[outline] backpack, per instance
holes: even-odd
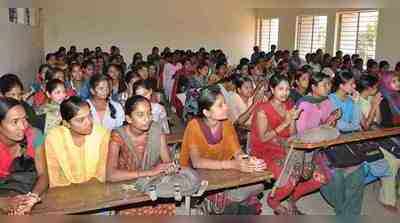
[[[376,161],[380,160],[384,158],[383,152],[379,149],[380,145],[375,141],[370,140],[368,141],[361,141],[342,144],[331,146],[329,149],[325,150],[325,153],[332,166],[336,168],[345,168],[353,166],[359,165],[364,162],[372,163]],[[343,134],[349,134],[348,132]]]

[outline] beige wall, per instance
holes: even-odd
[[[20,24],[12,24],[8,22],[8,8],[0,8],[0,30],[1,34],[0,45],[0,75],[7,73],[14,73],[20,76],[26,87],[34,78],[36,71],[42,60],[43,54],[43,37],[41,28],[39,26],[33,27]]]
[[[134,52],[139,51],[147,55],[154,45],[162,47],[169,46],[173,48],[188,48],[197,49],[202,46],[209,48],[221,48],[226,50],[231,62],[236,63],[243,56],[249,56],[254,42],[255,23],[253,5],[248,5],[246,1],[234,0],[223,0],[215,1],[211,0],[193,1],[173,0],[163,1],[159,0],[137,1],[113,1],[105,0],[91,1],[73,0],[65,1],[43,0],[44,16],[44,21],[45,52],[55,51],[61,45],[68,47],[73,44],[79,48],[101,46],[107,48],[113,44],[120,46],[123,55],[130,61]]]
[[[131,59],[132,54],[137,51],[147,54],[153,45],[164,46],[169,46],[173,48],[191,48],[196,49],[202,46],[209,48],[223,48],[231,58],[231,62],[236,63],[241,56],[249,56],[254,42],[256,15],[280,17],[280,30],[279,45],[284,48],[293,49],[295,41],[296,15],[301,14],[328,14],[328,29],[327,48],[330,52],[334,52],[335,27],[336,13],[339,8],[380,8],[379,31],[377,46],[377,58],[387,58],[392,61],[400,60],[397,54],[400,44],[395,44],[400,33],[395,26],[398,16],[394,8],[400,8],[400,1],[380,0],[338,0],[334,1],[328,0],[219,0],[170,0],[166,1],[158,0],[123,0],[115,1],[103,0],[91,1],[71,0],[67,1],[55,0],[41,0],[41,4],[44,9],[44,32],[45,52],[53,51],[62,45],[67,46],[74,44],[81,48],[98,46],[107,47],[113,44],[119,45],[127,60]]]
[[[296,17],[299,15],[324,15],[328,16],[328,27],[326,45],[326,51],[333,54],[336,49],[335,35],[336,27],[336,15],[338,11],[353,10],[358,10],[356,9],[321,8],[320,9],[300,8],[295,9],[291,8],[292,9],[256,9],[256,16],[263,17],[280,18],[279,42],[278,43],[280,48],[293,50],[295,49],[296,31]],[[398,41],[400,37],[400,31],[396,25],[400,18],[399,9],[395,7],[393,8],[380,8],[379,11],[378,32],[376,50],[376,59],[387,59],[393,64],[400,60],[400,45]]]
[[[170,0],[166,1],[160,0],[121,0],[117,1],[101,0],[71,0],[67,1],[57,0],[23,0],[24,5],[17,5],[12,7],[43,7],[42,27],[30,27],[22,25],[8,24],[8,18],[7,5],[0,9],[0,30],[2,34],[0,42],[0,74],[7,72],[19,73],[26,84],[34,79],[34,75],[46,52],[54,51],[61,45],[68,46],[74,44],[80,47],[94,47],[99,45],[105,48],[113,44],[119,45],[128,62],[134,52],[139,51],[147,54],[153,45],[164,46],[169,46],[173,48],[192,48],[196,49],[202,46],[209,48],[221,48],[226,50],[231,62],[236,63],[241,56],[249,56],[254,43],[255,25],[255,19],[256,15],[280,17],[280,46],[284,48],[293,49],[295,41],[296,15],[306,13],[323,13],[329,16],[327,47],[329,51],[334,52],[334,24],[337,8],[375,8],[380,7],[379,30],[377,45],[377,59],[389,59],[392,63],[400,59],[400,45],[397,40],[400,39],[400,32],[396,25],[400,16],[399,11],[400,1],[391,1],[365,0],[351,1],[339,0],[335,1],[321,0],[245,0]],[[8,0],[13,3],[18,1]]]
[[[387,59],[393,64],[397,63],[400,59],[400,31],[399,27],[400,17],[399,8],[386,8],[381,10],[380,9],[379,24],[378,28],[377,45],[377,49],[376,51],[377,55],[377,59]]]

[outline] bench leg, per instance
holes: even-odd
[[[191,197],[189,196],[185,196],[185,215],[190,216],[191,214]]]

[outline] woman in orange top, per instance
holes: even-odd
[[[241,151],[238,139],[234,128],[232,124],[228,119],[228,108],[219,87],[215,86],[210,86],[201,90],[198,100],[199,111],[200,117],[190,121],[185,131],[183,141],[180,157],[180,162],[182,166],[191,166],[196,168],[220,170],[225,169],[232,169],[250,173],[255,171],[262,170],[266,167],[264,162],[253,158],[245,159],[245,154]],[[263,189],[262,185],[257,185],[233,190],[223,194],[223,202],[219,203],[216,200],[222,200],[216,197],[208,198],[219,208],[223,208],[224,205],[220,203],[234,202],[243,204],[243,201],[248,201],[250,197],[254,197]],[[259,213],[256,206],[253,214]],[[245,205],[249,205],[249,201]]]

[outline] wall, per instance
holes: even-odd
[[[384,0],[356,0],[352,1],[344,0],[245,0],[170,0],[166,1],[154,0],[123,0],[115,1],[103,0],[91,1],[71,0],[67,1],[57,0],[40,0],[41,6],[44,10],[44,32],[45,52],[55,51],[60,45],[69,46],[75,43],[79,48],[100,46],[107,48],[113,44],[119,45],[127,60],[131,59],[132,54],[137,51],[147,54],[152,46],[157,45],[161,47],[168,46],[175,48],[191,48],[196,49],[202,46],[209,48],[221,48],[225,50],[233,63],[237,62],[240,57],[249,55],[254,42],[256,15],[277,15],[281,18],[280,23],[280,46],[293,50],[295,41],[296,15],[304,13],[321,13],[329,15],[328,20],[328,30],[327,49],[333,53],[334,48],[335,18],[337,9],[350,8],[381,8],[377,49],[378,58],[388,57],[392,61],[399,60],[398,55],[400,44],[396,44],[399,33],[394,25],[398,18],[396,11],[400,6],[400,1]]]
[[[8,18],[8,8],[3,6],[0,10],[0,30],[1,34],[0,45],[0,75],[7,73],[14,73],[19,75],[26,86],[31,83],[44,54],[43,49],[43,32],[40,26],[32,27],[21,24],[10,24]],[[32,5],[24,4],[24,7],[32,7]],[[24,3],[30,2],[28,1]]]
[[[296,31],[296,17],[299,15],[324,15],[328,16],[328,21],[326,47],[326,52],[333,53],[336,49],[335,45],[336,17],[337,12],[349,10],[358,10],[356,9],[322,8],[317,9],[307,8],[293,8],[289,9],[256,9],[256,16],[264,17],[279,18],[280,20],[279,40],[278,44],[280,48],[293,50],[295,49]],[[393,64],[400,60],[400,44],[397,43],[400,36],[400,32],[397,28],[396,23],[400,17],[397,6],[393,8],[379,8],[378,28],[378,32],[376,50],[376,59],[387,59]]]
[[[329,17],[328,23],[332,25],[335,20],[334,16],[338,8],[380,8],[379,29],[377,44],[377,59],[388,59],[392,62],[400,60],[400,46],[397,42],[400,35],[396,23],[399,19],[399,10],[400,1],[368,0],[349,1],[343,0],[332,1],[324,0],[300,0],[296,1],[288,0],[204,0],[200,1],[192,0],[170,0],[166,1],[154,0],[127,0],[111,1],[107,0],[87,1],[71,0],[67,1],[57,0],[7,0],[8,4],[2,4],[0,10],[0,29],[2,36],[0,43],[0,73],[12,72],[20,74],[24,82],[28,83],[33,80],[34,75],[46,52],[54,51],[61,45],[68,46],[74,44],[80,47],[94,47],[99,45],[106,49],[113,44],[119,45],[127,60],[131,59],[132,54],[137,51],[147,54],[153,45],[164,46],[169,46],[173,48],[192,48],[196,49],[202,46],[209,48],[221,48],[226,50],[231,62],[236,63],[241,56],[249,56],[254,43],[255,23],[255,15],[278,15],[281,19],[280,45],[285,48],[293,49],[295,40],[295,15],[303,13],[327,13]],[[22,25],[8,24],[8,9],[10,3],[24,3],[12,7],[43,7],[43,18],[39,27],[30,27]],[[327,46],[330,52],[334,50],[334,26],[329,24]]]
[[[45,52],[55,51],[60,46],[77,45],[79,49],[86,47],[92,48],[99,46],[107,49],[113,44],[120,46],[122,53],[129,62],[134,52],[138,51],[148,54],[154,45],[162,47],[169,46],[173,48],[186,48],[197,49],[202,46],[209,48],[223,48],[230,57],[230,61],[236,63],[243,56],[249,56],[254,42],[255,23],[253,5],[248,5],[245,1],[235,0],[223,0],[215,1],[211,0],[193,1],[174,0],[162,1],[155,0],[141,1],[111,1],[107,0],[89,1],[73,0],[65,1],[43,0],[42,5],[44,9],[44,24]]]
[[[400,20],[399,8],[387,8],[380,10],[377,41],[377,49],[376,51],[378,59],[387,59],[393,64],[397,63],[400,59],[400,46],[399,42],[400,38],[400,30],[398,26],[398,23]]]

